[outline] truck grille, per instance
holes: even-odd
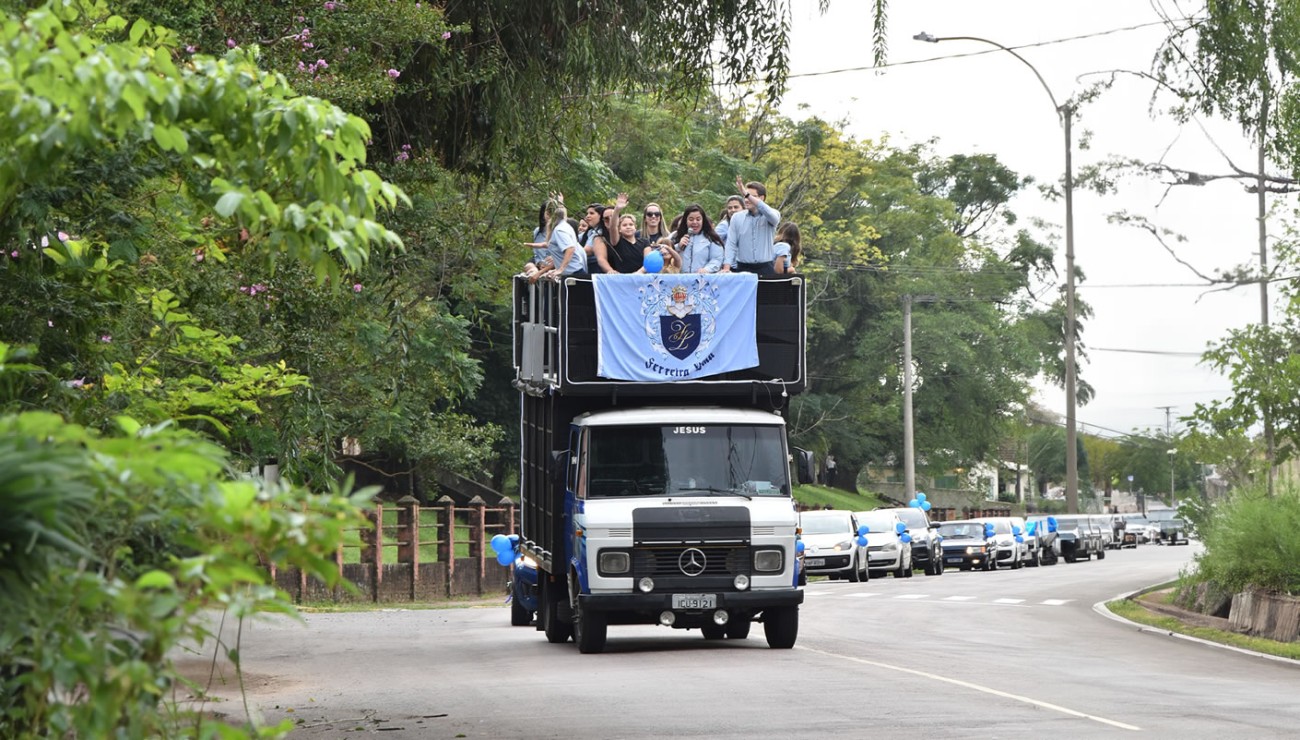
[[[719,545],[675,545],[639,546],[632,549],[632,570],[634,579],[648,576],[654,579],[657,591],[671,591],[685,588],[734,589],[733,578],[739,574],[751,575],[752,557],[749,546]]]

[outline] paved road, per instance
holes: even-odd
[[[267,622],[245,627],[242,652],[251,704],[268,719],[293,718],[301,727],[291,737],[322,738],[374,733],[393,738],[904,737],[1137,737],[1295,737],[1300,730],[1299,667],[1169,637],[1106,618],[1093,610],[1094,603],[1175,576],[1195,549],[1146,546],[1097,561],[1032,569],[878,579],[862,584],[815,582],[808,587],[798,646],[787,652],[767,649],[758,626],[749,640],[708,642],[697,633],[657,627],[611,627],[607,653],[581,656],[573,645],[551,645],[532,628],[511,628],[505,607],[307,615],[307,625]],[[237,692],[231,683],[214,687],[220,712],[242,716]]]

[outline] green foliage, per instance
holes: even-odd
[[[793,488],[793,496],[799,504],[812,508],[818,508],[829,506],[840,510],[857,511],[870,510],[888,505],[875,494],[867,492],[856,494],[846,492],[840,489],[814,484],[798,485]]]
[[[1197,569],[1194,578],[1209,582],[1232,594],[1252,587],[1291,594],[1300,594],[1300,539],[1295,535],[1300,529],[1300,491],[1282,486],[1275,497],[1268,497],[1260,486],[1238,489],[1231,498],[1217,505],[1212,514],[1199,523],[1198,527],[1205,550],[1196,557]]]
[[[0,642],[0,733],[8,737],[128,737],[198,735],[249,736],[236,728],[182,728],[179,722],[200,720],[175,713],[173,688],[182,682],[167,659],[170,651],[182,642],[199,644],[208,637],[208,610],[224,609],[237,619],[265,609],[293,613],[286,596],[272,587],[265,566],[296,566],[329,583],[337,578],[337,568],[326,557],[341,542],[344,529],[363,522],[358,507],[374,492],[311,494],[301,489],[226,479],[225,452],[193,434],[165,425],[145,426],[122,416],[115,434],[102,435],[48,413],[0,416]],[[221,647],[237,657],[237,644]]]
[[[340,263],[356,270],[367,260],[372,244],[400,246],[400,240],[375,220],[379,211],[405,201],[404,193],[365,168],[368,124],[324,101],[296,95],[283,77],[260,71],[249,53],[236,49],[219,58],[196,55],[177,65],[173,57],[177,39],[168,30],[137,19],[124,39],[128,21],[108,13],[103,2],[60,0],[4,24],[0,45],[3,60],[0,98],[9,114],[0,123],[0,139],[14,143],[0,155],[0,225],[14,248],[24,247],[53,232],[48,223],[31,215],[52,215],[39,205],[49,200],[49,187],[65,178],[78,157],[137,148],[167,163],[173,186],[182,189],[214,219],[245,235],[246,247],[271,262],[284,256],[309,262],[320,279],[341,275]],[[45,254],[59,264],[106,259],[113,235],[102,231],[83,233],[60,254],[58,248]]]

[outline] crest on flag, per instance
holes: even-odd
[[[716,332],[718,304],[717,289],[713,283],[698,278],[681,281],[681,275],[669,275],[669,279],[657,278],[642,289],[641,313],[646,336],[654,350],[662,355],[684,360],[695,354],[708,352]]]

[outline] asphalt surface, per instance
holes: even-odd
[[[581,656],[573,644],[551,645],[533,628],[511,627],[505,603],[454,609],[308,614],[305,624],[279,619],[244,625],[241,643],[247,704],[260,722],[294,721],[294,738],[342,738],[375,733],[390,738],[539,738],[974,737],[1176,737],[1180,738],[1295,737],[1300,733],[1300,666],[1181,640],[1105,617],[1094,610],[1096,602],[1174,578],[1196,550],[1194,545],[1111,552],[1105,560],[1021,570],[873,579],[867,583],[813,582],[806,590],[798,645],[792,650],[768,650],[759,624],[745,641],[705,641],[698,632],[646,626],[611,626],[605,654]],[[229,668],[219,664],[208,709],[235,719],[245,718],[243,698]],[[188,674],[206,683],[210,657],[185,659]]]

